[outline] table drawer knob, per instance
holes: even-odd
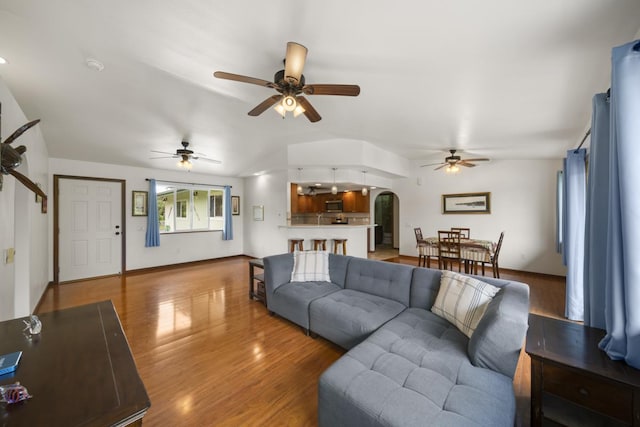
[[[589,395],[589,394],[588,390],[582,387],[579,389],[579,393],[583,396],[588,397]]]

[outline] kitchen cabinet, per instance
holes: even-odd
[[[341,192],[335,195],[328,193],[321,193],[314,196],[302,195],[297,195],[297,184],[291,184],[291,197],[290,202],[292,214],[305,213],[326,213],[326,202],[330,200],[343,200],[343,212],[348,213],[369,213],[369,195],[363,196],[359,191]]]
[[[343,208],[343,212],[349,213],[350,212],[356,212],[356,209],[355,192],[351,191],[352,192],[346,192],[342,193]]]

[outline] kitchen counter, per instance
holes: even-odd
[[[327,250],[333,251],[333,239],[347,239],[347,255],[349,255],[363,258],[367,258],[368,252],[369,230],[374,228],[375,224],[360,225],[340,224],[323,224],[319,225],[309,224],[302,224],[298,225],[283,225],[279,226],[283,233],[287,239],[304,239],[304,249],[308,250],[312,249],[312,239],[327,239]]]

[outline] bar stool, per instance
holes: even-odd
[[[326,243],[327,239],[323,239],[317,238],[319,239],[312,239],[313,245],[313,250],[316,251],[320,248],[321,250],[326,251]]]
[[[296,238],[294,239],[289,239],[290,245],[290,252],[294,252],[296,250],[296,246],[299,251],[303,251],[304,249],[303,245],[304,239],[300,239]]]
[[[346,243],[348,239],[344,238],[345,239],[339,238],[341,239],[333,239],[333,253],[336,254],[338,253],[338,249],[339,249],[341,244],[342,251],[342,255],[346,255],[347,254],[346,249]]]

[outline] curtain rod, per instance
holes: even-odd
[[[578,152],[586,140],[586,139],[591,133],[591,127],[586,133],[578,147],[575,149],[574,153],[578,153]],[[606,93],[606,101],[608,101],[610,100],[611,88],[609,88]]]
[[[163,180],[156,179],[157,182],[172,183],[177,184],[196,185],[214,187],[225,187],[225,185],[206,184],[196,183],[181,182],[177,181]],[[145,181],[150,181],[151,179],[146,177]],[[232,188],[234,187],[230,186],[228,187]]]
[[[587,138],[591,133],[591,129],[589,129],[586,133],[578,147],[575,149],[574,153],[578,153],[578,152],[586,140]]]

